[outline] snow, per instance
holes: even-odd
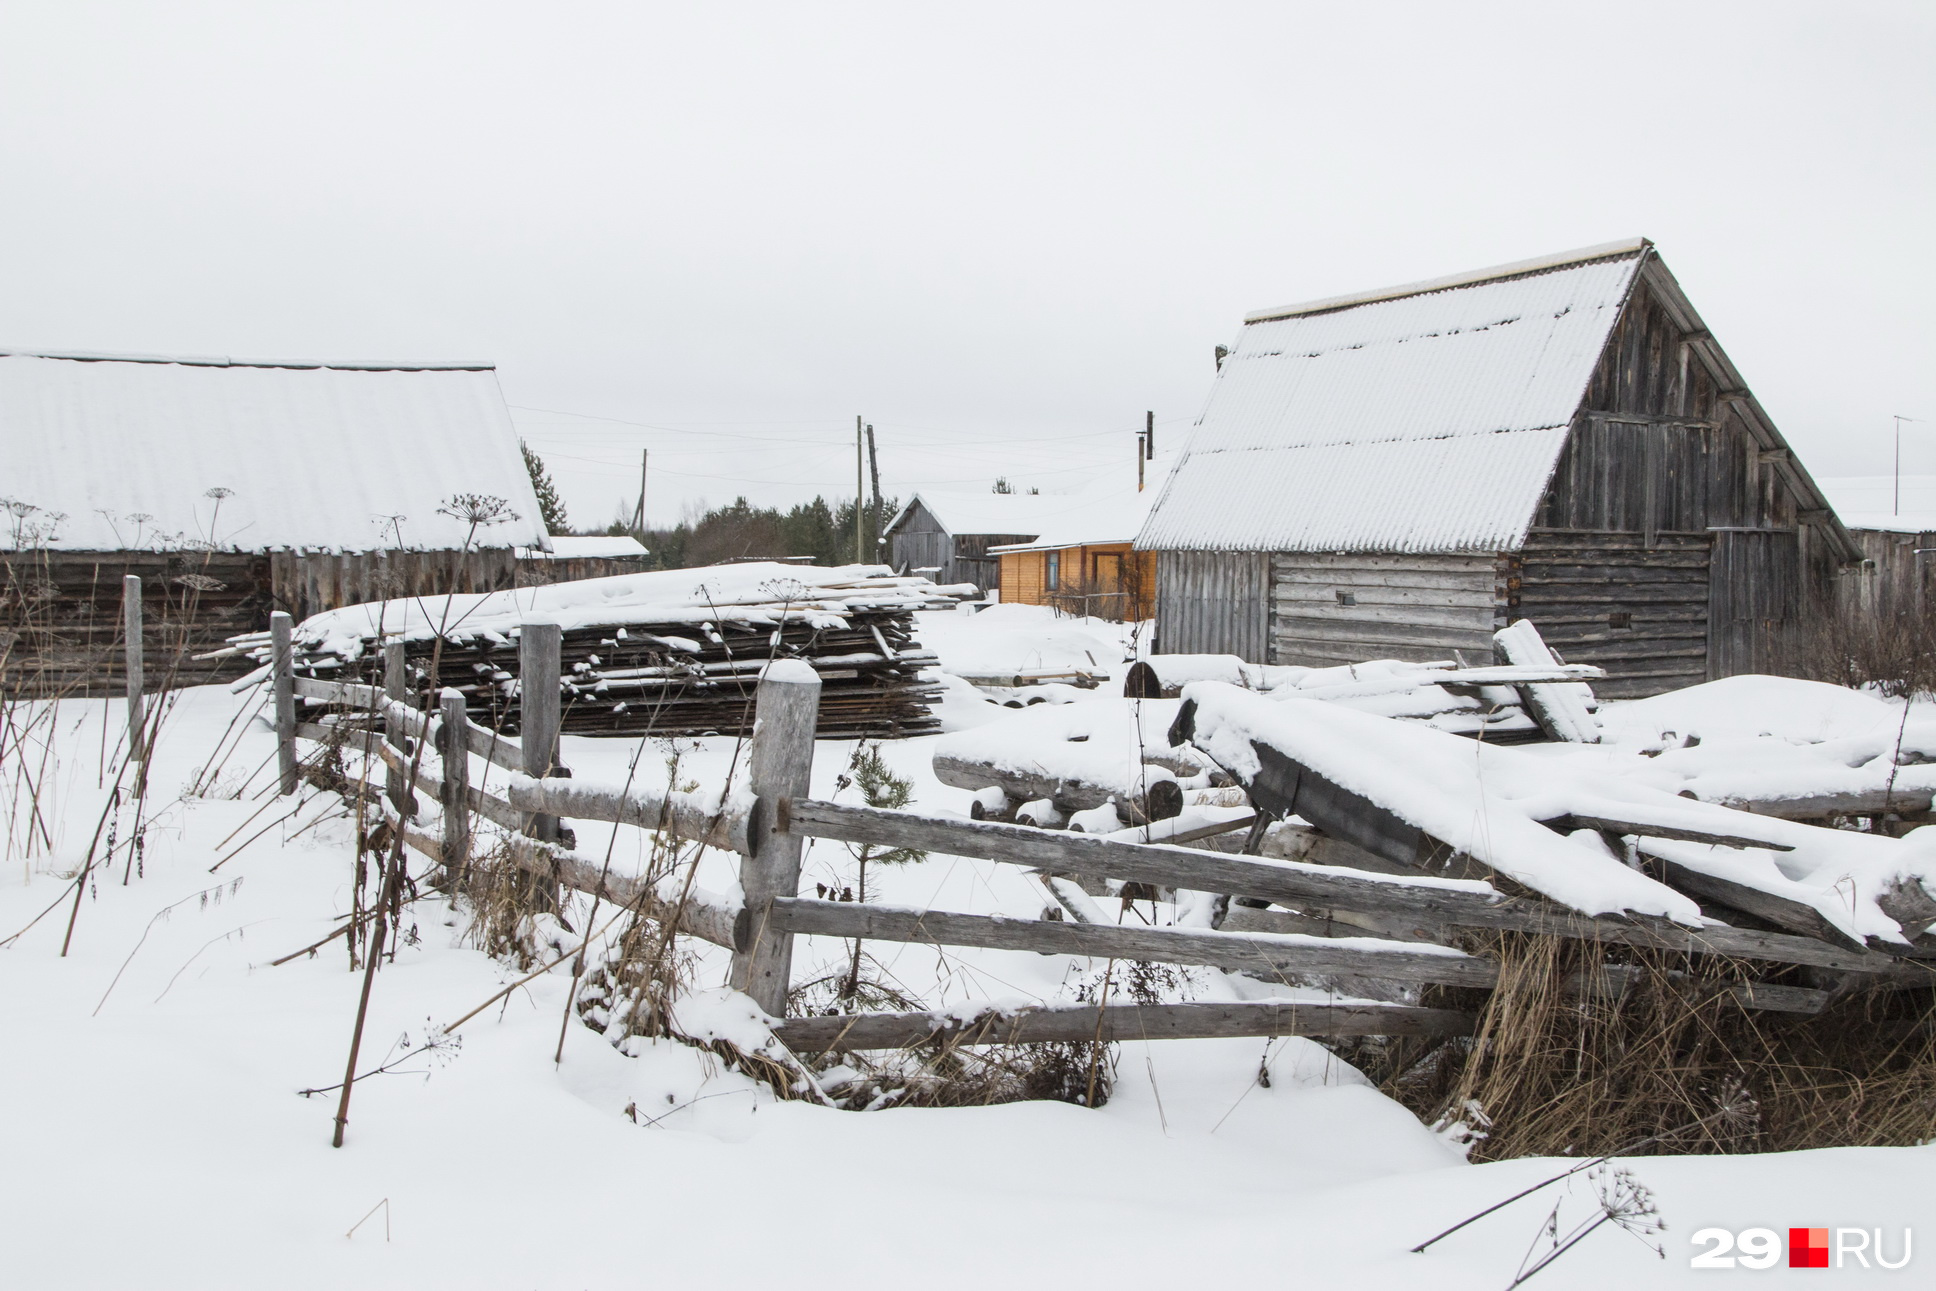
[[[1140,637],[1136,627],[1099,619],[1062,616],[1047,606],[996,604],[972,614],[924,613],[917,616],[918,636],[926,649],[938,657],[943,671],[959,676],[1011,676],[1024,673],[1089,672],[1121,676],[1125,658],[1136,650]]]
[[[1197,704],[1195,745],[1241,780],[1250,780],[1262,770],[1254,744],[1267,744],[1333,782],[1384,807],[1409,823],[1526,886],[1587,914],[1629,913],[1659,915],[1697,927],[1705,922],[1695,901],[1536,822],[1568,815],[1628,818],[1639,808],[1656,824],[1734,831],[1734,813],[1676,799],[1672,795],[1616,783],[1597,784],[1526,753],[1307,699],[1267,699],[1223,683],[1201,682],[1185,687],[1184,698]],[[1771,824],[1746,817],[1746,827],[1769,835]]]
[[[176,692],[159,736],[142,865],[121,881],[131,810],[114,818],[123,849],[81,899],[71,954],[59,954],[76,872],[106,798],[97,763],[125,720],[119,700],[63,701],[40,780],[53,851],[26,853],[23,806],[13,799],[0,867],[0,938],[55,910],[0,952],[0,1028],[13,1058],[0,1066],[0,1204],[10,1285],[171,1288],[578,1288],[640,1285],[842,1287],[905,1268],[935,1288],[985,1287],[992,1269],[1022,1287],[1170,1288],[1279,1282],[1383,1290],[1498,1291],[1558,1201],[1561,1231],[1593,1212],[1584,1186],[1535,1193],[1417,1256],[1417,1242],[1576,1163],[1534,1159],[1477,1166],[1321,1046],[1299,1038],[1120,1044],[1113,1099],[1095,1112],[1060,1103],[858,1113],[775,1099],[707,1054],[672,1041],[612,1043],[571,1024],[555,1066],[570,965],[540,975],[460,1028],[459,1050],[358,1084],[344,1149],[328,1147],[334,1100],[295,1092],[338,1082],[360,984],[338,946],[275,968],[269,962],[330,932],[349,903],[353,828],[329,798],[304,796],[289,819],[263,791],[274,776],[260,696],[210,687]],[[1880,1225],[1893,1251],[1936,1185],[1936,1148],[1628,1159],[1667,1219],[1666,1260],[1609,1228],[1590,1237],[1545,1278],[1584,1291],[1706,1285],[1688,1239],[1706,1226]],[[1727,740],[1828,742],[1864,739],[1904,711],[1894,702],[1769,678],[1603,708],[1608,744],[1516,750],[1453,744],[1499,796],[1640,784],[1669,758]],[[415,934],[376,978],[363,1067],[395,1057],[524,975],[469,945],[461,916],[433,894],[411,906]],[[868,943],[884,975],[940,1018],[985,1005],[1066,1005],[1104,964],[1057,955]],[[869,867],[869,898],[887,905],[1033,917],[1050,901],[1037,879],[1016,867],[937,854],[909,865]],[[564,736],[560,757],[585,783],[676,782],[719,793],[739,753],[730,739],[629,742]],[[696,945],[676,1017],[690,1034],[761,1046],[767,1020],[724,983],[725,953]],[[1798,850],[1759,855],[1799,874],[1830,844],[1858,861],[1936,851],[1914,834],[1899,843],[1772,823]],[[923,812],[965,814],[974,794],[938,784],[929,763],[943,736],[880,744]],[[578,820],[579,850],[634,876],[651,860],[644,834]],[[958,656],[1018,650],[1027,619],[932,613],[959,626]],[[1299,726],[1332,718],[1430,736],[1336,704],[1228,691]],[[1097,707],[1090,743],[1126,721],[1120,698],[1080,691],[1070,705],[1015,714],[984,704],[1000,723]],[[1206,972],[1191,989],[1202,999],[1339,997]],[[845,845],[809,842],[802,886],[852,884],[855,864]],[[857,802],[836,784],[855,746],[829,740],[816,746],[813,795]],[[797,980],[844,968],[850,942],[799,937]],[[694,880],[713,892],[737,891],[734,857],[703,853]],[[1641,751],[1698,719],[1704,743],[1646,758]],[[824,1257],[845,1223],[865,1234],[865,1257]],[[1057,631],[1103,632],[1102,626],[1038,619],[1044,654]],[[209,763],[221,771],[215,792],[184,792]],[[1553,834],[1573,864],[1594,867],[1595,854]],[[474,760],[476,781],[500,786],[505,773]],[[547,932],[560,953],[576,942],[553,920]],[[1472,880],[1420,880],[1463,891],[1487,891]],[[1351,750],[1380,775],[1380,747]],[[585,930],[587,902],[564,912]]]
[[[1815,482],[1847,528],[1906,533],[1936,532],[1936,476],[1910,474],[1898,478],[1892,475],[1817,477]]]
[[[939,586],[925,579],[896,577],[884,566],[861,565],[825,568],[767,561],[713,567],[625,574],[488,593],[412,598],[352,605],[313,616],[297,626],[297,641],[353,659],[365,640],[379,635],[424,640],[442,631],[457,639],[490,634],[511,635],[523,622],[555,622],[565,629],[649,624],[688,624],[698,628],[724,620],[775,626],[786,616],[836,626],[851,609],[880,606],[920,608],[972,590],[961,586]]]
[[[1288,317],[1270,317],[1247,323],[1221,368],[1201,421],[1136,544],[1161,550],[1442,552],[1517,548],[1565,442],[1569,425],[1642,258],[1638,243],[1607,258]]]
[[[1018,493],[923,491],[915,493],[886,526],[885,533],[892,534],[910,513],[917,502],[924,505],[951,536],[1032,536],[1039,532],[1045,517],[1069,508],[1073,502],[1068,495]]]
[[[515,554],[518,560],[557,560],[643,558],[650,554],[648,549],[635,538],[627,536],[563,536],[555,535],[550,538],[551,548],[549,552],[530,547],[519,547]]]
[[[1199,761],[1192,750],[1172,748],[1166,734],[1181,704],[1176,700],[1132,700],[1114,696],[1099,696],[1079,703],[1028,707],[986,724],[941,736],[934,747],[935,755],[986,763],[1017,774],[1095,785],[1126,800],[1143,796],[1151,784],[1178,778],[1170,770],[1144,762],[1145,757],[1181,758],[1193,764]]]
[[[0,453],[6,461],[5,497],[39,508],[38,520],[65,513],[43,545],[70,550],[179,549],[354,551],[545,545],[548,539],[494,370],[483,368],[386,369],[219,364],[207,361],[92,361],[0,354]],[[478,530],[439,509],[460,492],[504,498],[517,518]],[[0,545],[13,545],[10,525],[0,529]]]
[[[1039,516],[1040,529],[1032,541],[989,548],[992,553],[1039,551],[1090,545],[1130,544],[1138,536],[1167,478],[1182,456],[1172,452],[1144,462],[1144,486],[1139,489],[1131,479],[1114,479],[1069,498],[1058,498],[1064,505]]]

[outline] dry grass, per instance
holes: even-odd
[[[1501,983],[1489,997],[1445,990],[1435,1002],[1478,1008],[1480,1023],[1475,1036],[1444,1042],[1357,1042],[1340,1050],[1424,1119],[1484,1130],[1473,1157],[1497,1160],[1529,1155],[1598,1155],[1658,1137],[1649,1151],[1691,1153],[1789,1150],[1833,1146],[1918,1144],[1936,1138],[1936,1036],[1931,1033],[1932,989],[1845,994],[1816,1016],[1745,1010],[1726,991],[1731,983],[1748,978],[1743,966],[1714,958],[1621,952],[1621,959],[1641,971],[1640,980],[1619,999],[1580,999],[1561,985],[1597,960],[1605,948],[1510,933],[1486,940],[1501,965]]]

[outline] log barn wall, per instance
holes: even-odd
[[[1492,663],[1492,633],[1507,625],[1500,563],[1494,554],[1277,553],[1270,557],[1269,663],[1327,666],[1383,658],[1417,661],[1446,660],[1462,654],[1470,664]]]
[[[222,648],[230,636],[266,628],[271,611],[284,608],[299,620],[338,606],[391,597],[497,590],[514,585],[515,565],[511,549],[480,551],[399,551],[366,553],[78,551],[52,549],[0,552],[0,677],[11,694],[104,696],[124,693],[125,677],[121,629],[121,578],[128,573],[143,578],[145,669],[150,687],[160,687],[171,674],[177,684],[202,684],[242,675],[256,665],[240,659],[194,662],[191,656]]]

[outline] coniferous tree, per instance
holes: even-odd
[[[569,534],[569,528],[565,504],[560,497],[543,461],[524,441],[520,440],[520,449],[540,506],[541,517],[550,535]]]

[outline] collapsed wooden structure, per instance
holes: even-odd
[[[1500,970],[1465,934],[1510,931],[1567,939],[1594,949],[1642,948],[1705,960],[1727,969],[1718,989],[1743,1008],[1813,1014],[1851,990],[1929,985],[1936,898],[1922,890],[1897,894],[1905,942],[1868,943],[1712,892],[1666,916],[1642,913],[1589,914],[1490,869],[1457,840],[1425,828],[1239,731],[1258,755],[1249,766],[1227,765],[1254,808],[1216,831],[1246,830],[1244,853],[1234,855],[1125,833],[1103,836],[814,800],[808,790],[823,680],[802,660],[776,660],[760,675],[745,787],[639,789],[558,778],[558,708],[534,706],[517,741],[474,723],[461,696],[445,691],[434,707],[411,679],[402,642],[385,645],[385,686],[298,677],[288,619],[277,618],[271,668],[286,793],[302,773],[298,737],[371,750],[389,769],[384,809],[410,846],[454,870],[474,863],[474,815],[513,833],[515,863],[566,886],[597,892],[733,953],[732,982],[772,1017],[774,1035],[795,1051],[1223,1036],[1458,1036],[1474,1029],[1474,1011],[1417,1004],[1422,985],[1486,992]],[[1279,999],[1243,1002],[1078,1005],[788,1017],[794,937],[807,934],[1218,967],[1282,985],[1328,985],[1338,1002]],[[911,848],[1020,866],[1040,876],[1062,917],[1013,918],[800,897],[802,844],[810,837]],[[741,898],[727,898],[670,878],[649,888],[572,851],[568,818],[608,820],[739,853]],[[1669,800],[1543,822],[1558,845],[1565,831],[1592,830],[1615,840],[1680,839],[1729,846],[1783,847],[1755,816]],[[1121,926],[1102,916],[1090,893],[1129,883],[1193,912],[1170,927]],[[1619,996],[1641,978],[1639,971],[1605,960],[1567,987],[1585,997]],[[1271,820],[1297,816],[1310,846],[1297,861],[1255,854]],[[557,626],[533,623],[520,642],[527,677],[557,668]],[[1228,750],[1231,732],[1208,736],[1194,698],[1186,698],[1170,740]],[[497,793],[473,783],[473,756],[507,772]],[[306,696],[337,712],[326,724],[298,721],[296,704]],[[1225,688],[1247,705],[1275,703]]]

